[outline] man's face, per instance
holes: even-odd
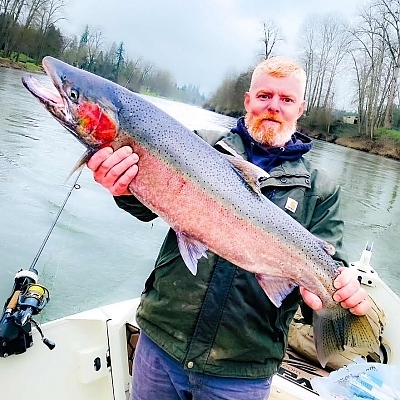
[[[303,92],[304,88],[300,78],[296,76],[277,77],[264,73],[256,78],[249,91],[245,94],[246,126],[251,136],[263,145],[272,146],[282,146],[289,141],[296,128],[296,123],[298,119],[302,114],[304,110]]]

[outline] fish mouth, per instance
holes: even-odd
[[[69,131],[73,131],[76,124],[75,120],[70,111],[70,102],[60,89],[54,79],[51,79],[54,86],[57,91],[46,88],[35,78],[31,75],[24,75],[22,78],[22,82],[26,89],[43,104],[46,109]],[[51,74],[46,69],[44,64],[45,71],[49,77],[52,78]]]

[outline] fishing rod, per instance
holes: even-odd
[[[49,292],[47,288],[42,285],[37,283],[38,279],[38,272],[35,267],[51,235],[66,204],[74,189],[79,189],[78,181],[83,169],[80,169],[55,218],[47,233],[30,266],[27,270],[22,269],[15,274],[13,288],[9,297],[6,301],[0,319],[0,357],[6,357],[13,355],[24,353],[27,349],[33,345],[32,330],[32,325],[34,325],[38,331],[44,344],[51,350],[55,348],[55,343],[45,337],[40,326],[32,317],[40,313],[50,300]]]

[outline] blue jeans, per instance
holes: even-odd
[[[182,365],[168,354],[141,332],[139,340],[135,351],[132,388],[131,400],[256,400],[267,400],[270,390],[271,378],[261,379],[247,379],[218,377],[185,370]]]

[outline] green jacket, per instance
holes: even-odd
[[[254,275],[209,252],[208,257],[199,259],[197,276],[193,276],[186,267],[179,253],[175,232],[169,230],[156,261],[155,268],[146,282],[137,315],[138,324],[147,335],[188,370],[219,376],[246,378],[266,378],[277,372],[285,353],[289,325],[297,308],[300,297],[298,290],[294,290],[284,301],[280,309],[274,306],[259,285]],[[318,169],[304,157],[295,162],[286,162],[270,171],[270,177],[262,183],[262,192],[272,201],[288,213],[312,233],[337,247],[335,258],[346,263],[346,258],[342,249],[343,225],[339,210],[340,190],[323,170]],[[229,132],[196,131],[200,135],[218,150],[247,158],[240,136]],[[149,221],[157,217],[132,196],[115,197],[117,205],[141,220]],[[298,205],[294,213],[284,208],[289,197],[297,201]]]

